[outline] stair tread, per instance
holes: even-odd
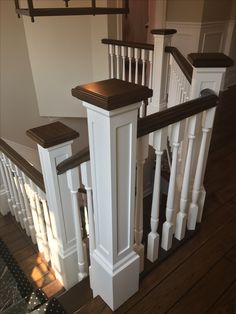
[[[65,309],[68,314],[73,313],[82,307],[93,299],[92,292],[90,285],[89,278],[87,277],[82,281],[78,283],[73,287],[59,296],[57,299]]]

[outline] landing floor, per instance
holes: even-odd
[[[34,284],[35,288],[41,288],[46,294],[49,297],[56,295],[64,290],[60,283],[55,279],[55,277],[41,257],[37,250],[37,247],[34,245],[21,228],[15,221],[14,217],[9,214],[3,217],[0,213],[0,236],[7,245],[10,251],[26,275],[29,280]]]

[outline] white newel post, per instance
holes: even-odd
[[[165,53],[165,47],[171,45],[171,41],[172,37],[177,31],[173,29],[158,29],[150,31],[154,36],[154,47],[153,70],[153,78],[152,82],[153,94],[153,98],[151,103],[148,107],[148,115],[166,109],[167,105],[167,85],[169,62],[169,53]]]
[[[37,142],[44,181],[47,199],[49,216],[51,223],[51,233],[52,239],[49,243],[52,267],[55,272],[57,278],[67,290],[78,282],[78,264],[74,222],[73,215],[71,194],[68,187],[66,174],[57,175],[57,171],[56,166],[61,162],[72,155],[71,145],[73,141],[72,140],[78,137],[78,133],[59,122],[55,122],[47,125],[32,129],[27,131],[27,135]]]
[[[208,88],[214,91],[218,95],[224,83],[224,74],[227,68],[233,64],[233,60],[222,53],[190,53],[188,58],[193,67],[193,72],[190,93],[190,100],[200,96],[201,91]],[[196,181],[196,177],[201,177],[201,182],[199,182],[199,187],[198,196],[196,200],[196,184],[193,188],[190,198],[190,205],[187,225],[189,230],[194,230],[197,222],[201,221],[202,214],[205,200],[206,192],[204,188],[203,183],[207,159],[210,145],[211,134],[209,131],[208,138],[203,138],[206,139],[204,156],[203,158],[201,148],[202,134],[202,126],[201,119],[202,115],[199,115],[196,130],[196,136],[195,145],[193,151],[193,156],[191,174],[192,181]],[[201,175],[199,175],[199,171],[201,171]],[[201,166],[198,164],[201,163]]]
[[[114,310],[116,309],[138,290],[139,282],[139,267],[140,259],[133,249],[134,237],[133,233],[134,227],[135,181],[137,126],[138,111],[142,100],[146,99],[152,95],[152,91],[146,87],[141,86],[115,79],[112,79],[76,87],[72,91],[72,95],[84,101],[84,105],[87,109],[88,120],[92,183],[94,210],[95,232],[95,249],[91,253],[90,282],[94,297],[99,294],[107,304]]]

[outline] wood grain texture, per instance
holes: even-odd
[[[106,110],[109,111],[142,101],[152,96],[152,90],[147,87],[124,81],[116,79],[110,79],[102,81],[78,86],[72,90],[72,95],[77,98],[81,100]]]
[[[72,169],[78,166],[82,163],[87,161],[91,159],[90,158],[89,147],[86,148],[70,157],[65,160],[57,165],[57,173],[58,175],[62,174],[67,171],[67,170]]]
[[[156,113],[150,115],[140,119],[138,121],[137,137],[143,136],[157,130],[161,129],[179,121],[183,120],[187,118],[203,111],[211,108],[217,106],[218,98],[216,95],[210,95],[208,96],[204,96],[184,103]]]
[[[178,32],[177,31],[176,29],[153,29],[152,31],[151,29],[151,34],[160,35],[172,35]]]
[[[49,298],[50,297],[63,292],[63,288],[61,284],[56,280],[48,264],[44,260],[38,251],[36,246],[31,241],[31,240],[16,222],[14,218],[9,214],[6,216],[2,216],[0,213],[0,236],[8,247],[11,253],[16,260],[19,265],[24,272],[29,281],[32,283],[35,288],[42,288]]]
[[[188,54],[188,59],[191,64],[195,67],[206,68],[204,67],[209,68],[213,67],[216,68],[225,67],[229,67],[233,65],[234,63],[234,61],[223,53],[192,53]]]
[[[185,313],[186,309],[191,309],[191,314],[206,313],[209,308],[209,304],[213,304],[221,297],[222,293],[229,288],[236,278],[236,266],[224,259],[223,259],[215,265],[192,289],[192,290],[187,293],[184,298],[179,301],[168,313],[173,314],[180,314]],[[188,298],[188,294],[191,294],[191,298]]]
[[[193,69],[191,65],[188,61],[176,47],[167,46],[165,49],[165,52],[170,53],[171,53],[173,57],[179,66],[182,71],[189,82],[191,85]]]
[[[141,49],[150,50],[154,50],[154,45],[150,44],[136,42],[126,41],[110,39],[103,39],[100,41],[104,44],[112,44],[112,45],[128,47]]]
[[[45,192],[45,189],[43,177],[41,172],[40,172],[35,168],[26,160],[20,155],[3,140],[0,137],[0,150],[17,166],[21,171],[25,173],[25,175],[31,179],[41,190]]]
[[[26,131],[26,134],[39,145],[45,148],[49,148],[63,143],[74,139],[78,137],[79,133],[69,127],[58,121],[53,123],[52,123],[42,126],[30,129]]]

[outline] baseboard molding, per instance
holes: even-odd
[[[25,159],[38,170],[41,171],[41,169],[39,157],[38,152],[37,150],[27,146],[14,142],[10,140],[6,139],[3,138],[3,140]]]

